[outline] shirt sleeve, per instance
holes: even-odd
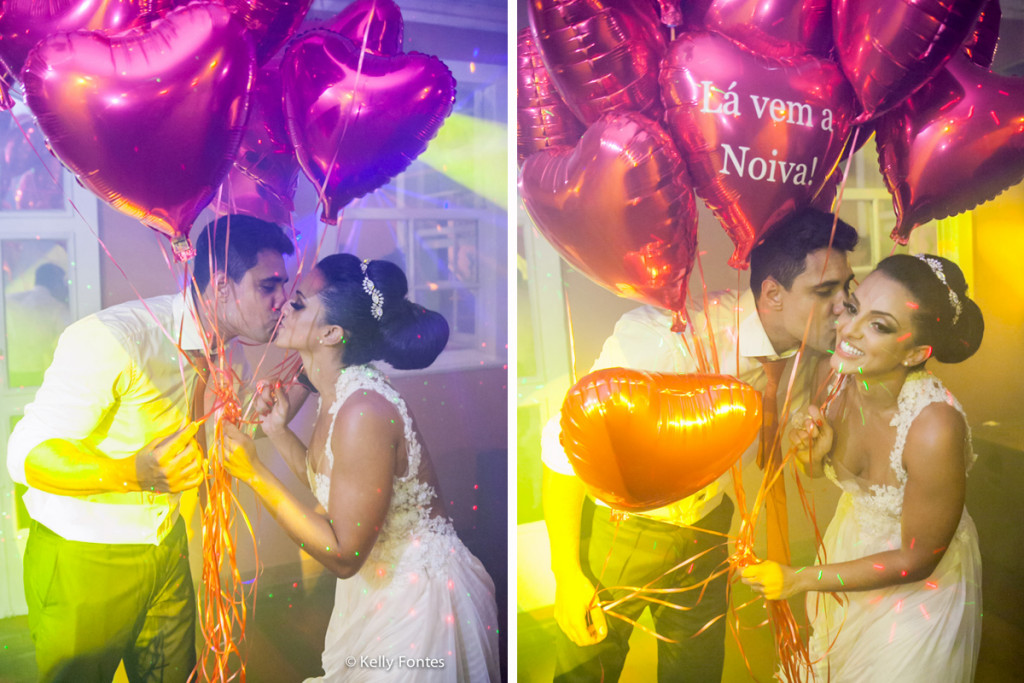
[[[616,324],[612,334],[606,340],[599,356],[590,371],[614,367],[618,367],[655,372],[687,372],[679,366],[686,364],[671,331],[671,319],[668,314],[650,307],[641,307],[630,311],[623,315]],[[574,471],[560,442],[560,414],[555,414],[546,424],[542,431],[541,446],[541,462],[551,470],[560,474],[573,475]]]
[[[133,362],[123,342],[95,317],[89,317],[73,324],[61,334],[52,362],[34,399],[25,409],[24,417],[18,422],[8,442],[7,465],[10,476],[16,482],[27,485],[24,466],[27,455],[38,443],[57,438],[73,440],[86,439],[102,426],[105,417],[132,379]]]

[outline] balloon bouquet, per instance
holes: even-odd
[[[615,294],[673,311],[676,331],[685,331],[687,286],[697,248],[696,196],[705,202],[735,245],[729,266],[746,268],[750,250],[785,216],[808,205],[831,211],[842,177],[840,161],[875,132],[880,167],[898,219],[891,238],[904,245],[914,226],[965,211],[995,196],[1024,177],[1021,118],[1024,81],[989,72],[1000,27],[998,0],[587,0],[533,0],[527,4],[530,26],[518,35],[517,122],[520,196],[536,227],[572,266]],[[580,479],[596,497],[623,511],[651,509],[688,495],[729,469],[757,431],[739,426],[730,445],[721,432],[730,429],[709,418],[717,406],[740,406],[756,417],[757,402],[742,400],[735,387],[701,406],[685,403],[681,377],[658,376],[617,369],[586,376],[567,394],[562,413],[563,443]],[[779,646],[784,671],[795,676],[797,651]],[[682,422],[702,425],[682,439]],[[712,375],[704,385],[727,386]]]
[[[322,26],[296,34],[313,0],[217,0],[186,2],[178,0],[4,0],[0,12],[0,109],[10,109],[19,88],[49,149],[97,198],[170,238],[175,261],[186,265],[195,252],[187,238],[194,221],[208,204],[218,212],[247,214],[289,225],[299,168],[318,189],[325,223],[335,224],[344,205],[382,186],[421,154],[452,111],[456,85],[448,68],[434,56],[402,52],[403,18],[394,0],[356,0]],[[231,530],[235,507],[244,516],[231,490],[231,479],[216,458],[210,458],[207,480],[208,503],[202,511],[204,592],[200,622],[207,646],[194,675],[210,680],[245,679],[244,665],[233,674],[229,658],[240,655],[235,639],[244,635],[246,609]],[[222,420],[245,421],[224,349],[207,349],[218,357],[214,377],[218,439]],[[8,147],[16,132],[37,155],[42,144],[19,129],[32,126],[8,126],[4,134]],[[221,568],[228,567],[232,585],[221,585]],[[296,368],[278,368],[291,379]]]

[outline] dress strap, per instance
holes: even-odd
[[[329,410],[330,421],[325,452],[328,467],[333,469],[333,454],[331,446],[337,413],[348,398],[360,391],[377,393],[393,404],[401,416],[406,443],[408,460],[408,472],[405,478],[418,476],[421,457],[419,441],[415,437],[412,420],[406,403],[380,370],[370,365],[356,365],[344,368],[339,375],[336,386],[336,398]]]
[[[897,428],[896,439],[890,455],[890,465],[901,485],[907,482],[907,472],[903,465],[903,453],[910,427],[914,421],[924,408],[933,403],[941,402],[952,406],[963,416],[966,424],[966,415],[960,403],[935,375],[925,370],[919,370],[908,375],[899,394],[897,411],[889,425]],[[971,446],[970,429],[968,424],[965,448],[966,466],[969,471],[976,457]]]

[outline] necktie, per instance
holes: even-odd
[[[209,362],[202,352],[195,352],[190,355],[198,374],[193,385],[189,413],[191,423],[202,419],[205,413],[205,392],[210,374]],[[208,457],[205,424],[198,429],[195,438],[202,451],[204,461]],[[204,480],[200,485],[198,493],[201,508],[206,508],[207,497],[206,484]]]
[[[767,513],[767,559],[786,564],[790,562],[785,482],[781,471],[782,457],[777,395],[781,378],[786,364],[786,359],[775,360],[761,359],[766,378],[762,404],[763,418],[757,462],[764,471],[764,478],[770,480],[779,472],[779,476],[767,491],[766,505]]]

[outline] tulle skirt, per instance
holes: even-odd
[[[842,604],[832,594],[808,592],[807,609],[813,631],[808,645],[818,680],[834,683],[877,683],[884,680],[903,683],[972,682],[980,646],[982,602],[981,587],[981,563],[976,527],[965,509],[957,531],[936,570],[926,580],[876,590],[839,594]],[[882,534],[855,514],[851,496],[844,493],[823,541],[828,563],[844,562],[900,546],[898,526]]]
[[[386,681],[390,683],[425,681],[441,683],[500,681],[497,613],[493,582],[481,562],[457,539],[443,570],[387,577],[382,570],[366,567],[358,575],[337,582],[334,608],[326,636],[322,660],[325,676],[305,680],[309,683]]]

